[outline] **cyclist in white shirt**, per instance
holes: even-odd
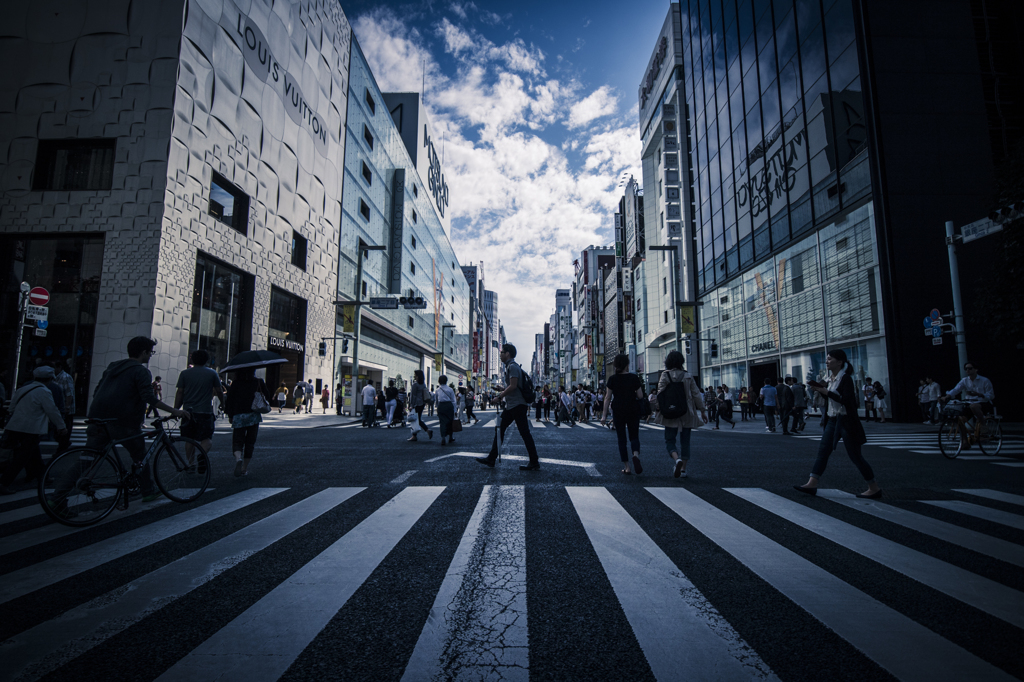
[[[942,402],[946,402],[952,397],[958,394],[962,394],[962,398],[968,405],[980,424],[984,424],[986,420],[984,415],[992,412],[992,402],[994,398],[994,389],[990,380],[979,375],[976,366],[971,362],[967,362],[964,366],[967,375],[951,390],[942,398]]]

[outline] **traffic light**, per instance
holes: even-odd
[[[685,355],[688,355],[687,356],[691,354],[691,342],[689,339],[685,339],[687,340],[684,340],[684,345]]]
[[[342,351],[343,353],[347,353],[349,348],[349,339],[343,339],[342,344]]]
[[[710,346],[710,354],[711,358],[718,358],[718,344],[713,342],[712,342]]]
[[[320,357],[325,357],[327,352],[327,346],[326,341],[319,342],[318,351]]]

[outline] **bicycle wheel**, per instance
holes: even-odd
[[[199,442],[188,437],[173,437],[156,453],[153,463],[154,480],[165,496],[176,502],[190,502],[199,497],[206,489],[211,478],[211,469],[208,455]],[[191,458],[188,453],[188,445],[192,446]]]
[[[121,468],[109,454],[93,449],[77,448],[69,450],[53,460],[46,469],[40,481],[38,492],[38,499],[45,513],[60,524],[76,527],[88,526],[101,520],[113,511],[123,495]]]
[[[964,445],[964,435],[962,431],[962,426],[958,418],[944,419],[940,425],[938,436],[940,450],[946,458],[953,459],[959,455]]]
[[[997,455],[1001,449],[1002,445],[1002,434],[1000,421],[990,417],[981,431],[978,443],[980,449],[982,453],[993,456]]]

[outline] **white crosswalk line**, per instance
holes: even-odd
[[[778,680],[772,671],[629,515],[604,487],[566,487],[567,491],[624,612],[657,680],[677,680],[681,675],[698,680]]]
[[[825,571],[797,554],[773,541],[684,489],[676,488],[646,488],[660,501],[781,593],[900,680],[920,682],[959,682],[966,679],[1009,680],[1014,678]]]
[[[1015,565],[1024,567],[1024,547],[1019,545],[942,521],[918,514],[887,504],[865,499],[859,499],[853,494],[831,489],[818,489],[818,496],[828,499],[848,507],[957,545]]]
[[[124,586],[5,641],[3,647],[4,671],[0,679],[13,679],[23,673],[34,678],[43,676],[216,577],[220,574],[347,500],[366,488],[328,488],[142,577]]]
[[[726,488],[725,490],[839,545],[864,556],[923,584],[1018,627],[1024,627],[1024,594],[998,583],[881,537],[793,501],[760,489]]]
[[[525,546],[525,498],[523,486],[488,486],[483,490],[437,595],[402,679],[407,682],[447,679],[449,670],[459,670],[459,679],[529,680],[529,673]]]
[[[596,477],[602,476],[594,463],[548,458],[539,458],[540,464],[548,464],[565,466],[580,467],[586,469],[589,476]],[[475,458],[484,456],[486,453],[462,452],[450,453],[425,460],[425,463],[431,463],[453,457],[471,457]],[[529,461],[529,458],[525,456],[502,454],[500,459],[514,461]]]
[[[1016,468],[1020,468],[1024,467],[1024,462],[993,462],[994,465],[1010,467]]]
[[[1016,505],[1024,506],[1024,496],[986,489],[955,489],[955,491],[976,496],[1003,502]]]
[[[10,523],[32,517],[44,515],[45,513],[40,504],[30,505],[6,512],[0,513],[0,525]],[[88,500],[83,496],[71,496],[67,498],[68,500],[68,505],[72,507]],[[171,501],[164,497],[157,499],[162,500]],[[154,505],[151,502],[147,504],[150,508]],[[212,491],[212,488],[207,490],[207,492]],[[33,496],[37,496],[36,492]]]
[[[165,682],[223,679],[251,682],[273,682],[281,676],[443,491],[444,487],[409,487],[402,491],[281,584],[168,670],[158,679]]]
[[[37,498],[38,494],[37,489],[30,489],[28,490],[20,491],[12,495],[0,498],[0,503],[5,503],[16,502],[32,498]]]
[[[596,427],[590,424],[586,423],[578,422],[577,426],[584,429],[595,429]]]
[[[407,480],[418,471],[416,470],[409,470],[398,476],[390,481],[389,484],[395,485],[403,483]]]
[[[284,491],[288,488],[254,488],[198,507],[142,527],[58,556],[34,565],[6,574],[0,582],[0,604],[11,600],[109,562],[269,497]]]
[[[963,501],[954,500],[950,501],[922,501],[926,504],[954,511],[977,518],[1008,526],[1020,530],[1024,530],[1024,517],[1007,512]]]

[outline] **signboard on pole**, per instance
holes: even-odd
[[[32,305],[28,305],[26,311],[26,319],[31,320],[48,320],[48,308],[44,306]]]
[[[982,219],[961,227],[962,243],[967,243],[1002,230],[1004,225],[993,222],[988,217]]]
[[[44,329],[36,328],[34,331],[35,336],[44,337],[47,335],[47,331]]]
[[[434,353],[434,359],[435,371],[442,372],[443,357],[443,353]]]
[[[942,345],[943,340],[940,335],[939,337],[933,337],[932,341],[932,345]]]
[[[695,306],[691,305],[680,305],[677,314],[679,315],[680,329],[680,334],[689,334],[696,333],[696,323]]]
[[[371,297],[369,300],[369,307],[373,309],[398,309],[399,305],[399,301],[397,298],[387,297]]]
[[[343,329],[343,333],[354,333],[355,327],[354,323],[355,319],[356,307],[355,305],[345,305],[342,307]]]
[[[47,290],[41,287],[33,287],[28,293],[28,301],[30,305],[37,306],[44,306],[48,304],[50,296]]]

